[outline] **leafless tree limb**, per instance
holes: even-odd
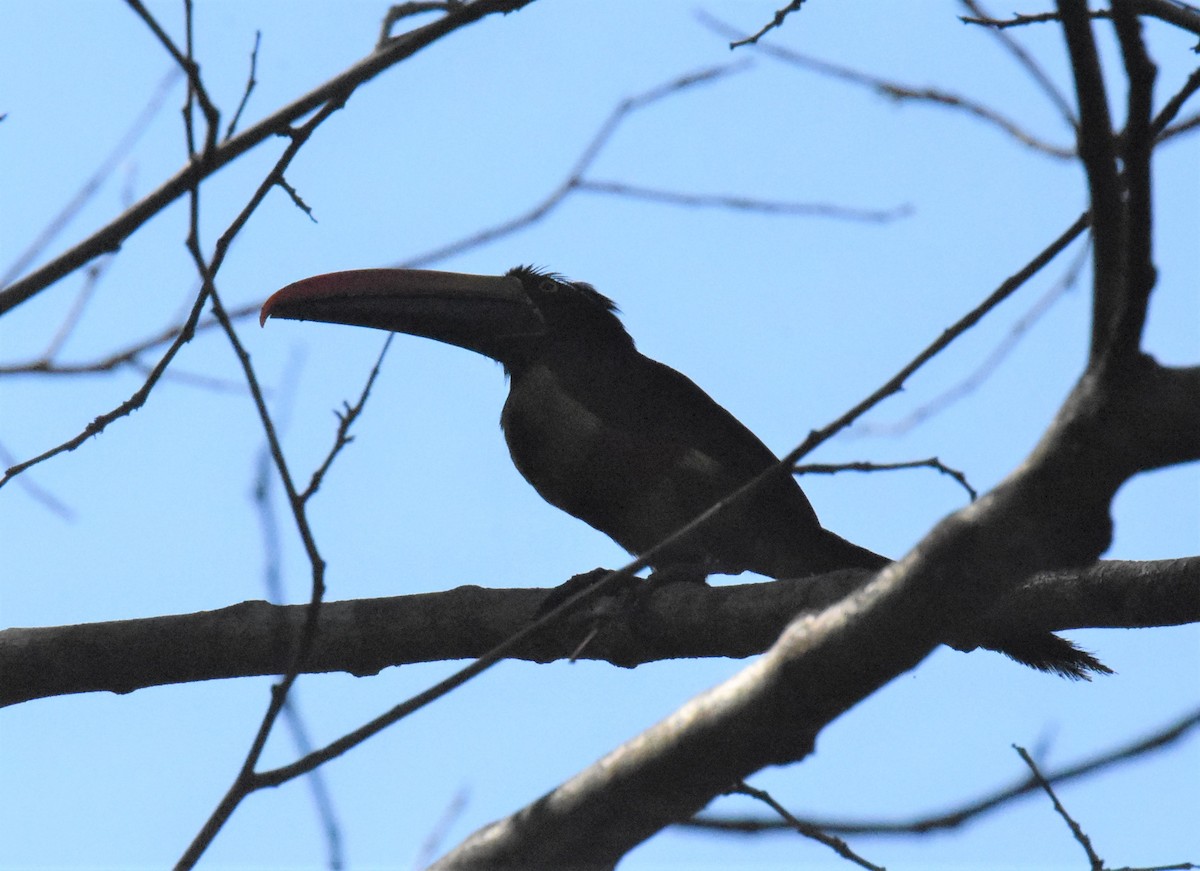
[[[257,83],[256,77],[258,54],[261,43],[261,31],[256,31],[254,45],[251,52],[247,82],[241,99],[226,130],[224,140],[230,139],[234,134],[243,112]]]
[[[978,493],[970,484],[964,472],[947,466],[935,457],[922,460],[888,463],[858,462],[839,464],[806,464],[793,466],[792,471],[797,474],[834,474],[844,471],[853,471],[868,472],[922,468],[930,468],[950,477],[966,490],[971,501],[977,499]]]
[[[826,203],[808,203],[758,199],[735,195],[703,195],[657,189],[617,182],[581,179],[573,186],[577,190],[615,195],[628,198],[691,207],[702,207],[775,214],[797,215],[883,223],[911,215],[912,209],[907,205],[889,209],[865,209]]]
[[[852,432],[856,435],[898,435],[910,431],[924,422],[956,404],[959,400],[975,391],[995,373],[1024,336],[1077,282],[1090,249],[1084,246],[1066,269],[1062,277],[1038,298],[1021,317],[1016,320],[1008,332],[986,357],[959,382],[923,403],[907,415],[892,422],[865,421],[857,425]]]
[[[257,458],[252,492],[262,532],[264,556],[264,586],[270,603],[278,605],[286,600],[283,589],[281,549],[278,523],[273,500],[273,479],[274,467],[269,445],[264,445]],[[340,869],[346,866],[343,832],[330,790],[322,770],[318,769],[308,774],[305,779],[312,797],[315,813],[327,848],[327,866],[331,869]],[[304,755],[312,751],[315,746],[297,696],[297,691],[294,687],[285,701],[281,715],[297,754]],[[277,426],[283,430],[281,420],[286,419],[286,412],[277,416]],[[289,367],[287,371],[291,373],[298,371],[298,367]],[[284,399],[290,398],[291,392],[284,390]]]
[[[122,692],[170,683],[282,673],[292,659],[306,614],[306,605],[279,606],[253,600],[211,612],[58,627],[0,630],[0,706],[63,694],[97,691]],[[621,611],[618,600],[604,598],[522,638],[503,654],[508,658],[545,663],[569,658],[583,636],[599,623],[600,629],[581,657],[627,667],[670,658],[748,657],[766,650],[795,616],[825,610],[863,587],[871,576],[855,569],[807,578],[709,587],[680,583],[659,589],[632,615]],[[313,646],[302,668],[308,673],[343,672],[367,676],[389,666],[477,657],[526,628],[552,588],[492,589],[466,585],[449,591],[384,598],[323,603]],[[1064,569],[1037,573],[1003,598],[982,620],[986,625],[1052,631],[1086,628],[1139,628],[1200,622],[1200,557],[1155,561],[1102,561],[1084,569]]]
[[[1069,814],[1060,802],[1051,785],[1042,774],[1037,765],[1025,748],[1014,745],[1014,748],[1029,767],[1037,783],[1047,794],[1051,799],[1055,809],[1068,825],[1074,837],[1084,850],[1088,858],[1092,871],[1104,871],[1105,863],[1094,850],[1088,837],[1079,825]]]
[[[997,128],[1025,146],[1052,157],[1066,160],[1074,157],[1074,150],[1047,142],[1026,130],[1016,122],[996,110],[969,98],[934,88],[915,87],[809,56],[774,44],[754,43],[756,50],[788,64],[826,76],[866,87],[898,102],[911,101],[929,103],[964,112]],[[701,11],[697,16],[704,25],[726,37],[737,32],[727,24]]]
[[[1092,350],[1087,367],[1033,452],[1007,479],[971,505],[943,520],[905,557],[885,568],[862,589],[822,612],[794,620],[767,653],[725,683],[701,695],[524,809],[481,829],[434,865],[438,870],[569,863],[578,868],[610,868],[631,849],[667,825],[687,819],[734,782],[763,767],[798,761],[810,754],[816,735],[846,710],[922,660],[935,645],[971,625],[1024,578],[1037,572],[1090,563],[1111,544],[1110,505],[1119,487],[1139,473],[1200,458],[1200,369],[1164,368],[1140,352],[1140,329],[1149,292],[1143,281],[1151,264],[1137,262],[1144,252],[1123,247],[1149,229],[1129,230],[1130,214],[1149,201],[1149,191],[1121,190],[1144,181],[1138,170],[1120,176],[1089,13],[1084,0],[1058,0],[1080,107],[1079,153],[1089,180],[1094,244],[1094,311]],[[1133,106],[1148,106],[1137,36],[1127,24],[1121,38]]]
[[[990,31],[1000,43],[1035,82],[1055,107],[1069,128],[1075,129],[1077,123],[1074,113],[1065,97],[1043,69],[1021,45],[1007,34],[1003,28],[992,28]],[[976,16],[982,19],[987,16],[981,5],[973,0],[961,0],[962,4]]]
[[[396,37],[340,74],[249,128],[213,148],[204,163],[190,163],[179,170],[175,175],[112,222],[45,265],[0,290],[0,315],[31,298],[100,254],[118,249],[127,237],[150,218],[190,190],[196,182],[212,175],[264,141],[287,131],[291,124],[333,99],[342,99],[349,92],[449,33],[490,15],[516,11],[532,0],[474,0],[456,6],[440,19]]]
[[[172,67],[156,86],[146,104],[131,123],[121,138],[75,195],[46,226],[28,248],[17,257],[0,278],[0,287],[5,287],[24,272],[58,236],[71,220],[95,195],[117,166],[132,150],[163,106],[167,96],[182,76],[178,67]]]
[[[227,792],[179,860],[178,868],[192,868],[242,800],[258,788],[254,770],[266,745],[266,741],[285,705],[289,691],[300,673],[315,636],[324,592],[324,561],[319,552],[305,510],[306,499],[296,489],[263,394],[247,353],[240,341],[217,292],[215,280],[230,244],[269,192],[283,180],[284,171],[320,124],[343,106],[348,93],[342,99],[332,98],[301,127],[291,131],[289,144],[247,204],[218,240],[211,258],[205,258],[199,240],[199,180],[191,191],[192,217],[187,245],[202,280],[201,299],[211,299],[214,313],[235,352],[257,411],[312,570],[312,587],[301,630],[282,678],[272,689],[270,703],[239,772]],[[340,429],[331,456],[337,453],[345,442],[345,432]]]
[[[805,819],[807,823],[827,832],[845,835],[889,836],[900,834],[925,834],[957,828],[987,813],[1006,806],[1015,800],[1029,796],[1041,788],[1039,782],[1031,775],[1008,786],[944,812],[900,821]],[[1200,725],[1200,710],[1194,710],[1137,740],[1119,745],[1074,764],[1060,768],[1044,776],[1051,784],[1060,785],[1112,769],[1169,746],[1193,733]],[[722,817],[704,815],[680,825],[690,828],[730,833],[751,834],[786,831],[788,826],[774,819],[751,817]]]
[[[766,791],[754,788],[742,782],[728,792],[731,794],[740,794],[748,796],[766,804],[781,817],[785,825],[804,836],[824,844],[852,863],[874,871],[885,871],[887,870],[866,860],[850,849],[844,840],[826,833],[793,815]]]
[[[1137,14],[1154,17],[1200,36],[1200,11],[1186,4],[1169,0],[1124,0],[1128,7]],[[1041,13],[1037,14],[1015,14],[1009,19],[1000,20],[984,15],[961,18],[966,23],[982,25],[992,28],[1000,29],[1044,23],[1054,23],[1061,20],[1059,13]],[[1112,10],[1100,9],[1091,11],[1091,17],[1095,19],[1111,18]]]
[[[805,0],[792,0],[787,6],[777,10],[770,22],[751,35],[733,40],[730,44],[730,50],[747,45],[757,45],[759,40],[768,33],[773,30],[781,27],[788,15],[800,9]]]

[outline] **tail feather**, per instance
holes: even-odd
[[[1094,674],[1113,674],[1112,670],[1091,654],[1061,636],[1047,632],[1022,635],[1009,635],[983,646],[1002,653],[1015,661],[1038,670],[1054,674],[1073,680],[1090,680]]]
[[[826,571],[845,568],[858,568],[878,570],[891,563],[892,560],[851,542],[826,529],[821,529],[822,535],[820,545],[820,557]]]
[[[1058,675],[1071,680],[1091,680],[1093,675],[1113,674],[1112,670],[1093,655],[1064,638],[1049,632],[1008,634],[981,645],[1003,654],[1017,662],[1037,670]],[[819,548],[806,551],[803,566],[788,566],[800,570],[790,573],[795,576],[845,568],[859,568],[877,571],[893,561],[847,540],[822,528]],[[789,574],[780,574],[776,577],[783,577]]]

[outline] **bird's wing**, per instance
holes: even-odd
[[[615,365],[595,360],[588,370],[567,378],[566,388],[605,424],[626,432],[631,439],[648,441],[667,456],[674,467],[720,483],[719,490],[731,489],[756,475],[777,461],[777,457],[758,437],[689,378],[670,367],[635,352]],[[797,522],[819,523],[806,497],[792,479],[783,477],[771,489],[776,504]]]

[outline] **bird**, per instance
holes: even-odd
[[[546,501],[604,533],[636,557],[654,549],[648,561],[655,574],[686,580],[750,571],[773,578],[797,578],[843,569],[881,570],[892,561],[825,528],[794,477],[782,469],[690,533],[663,547],[655,547],[752,479],[780,465],[777,457],[755,434],[681,372],[641,354],[620,319],[616,304],[590,284],[531,266],[518,266],[499,277],[416,269],[363,269],[317,275],[291,284],[268,297],[260,312],[260,325],[269,317],[356,325],[421,336],[471,350],[501,363],[510,385],[500,422],[514,466]],[[1046,632],[999,641],[994,648],[1031,667],[1079,679],[1108,668],[1066,640]]]

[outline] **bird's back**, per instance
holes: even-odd
[[[603,347],[583,353],[574,345],[548,350],[522,371],[514,372],[502,423],[515,465],[545,499],[609,535],[633,554],[642,554],[776,462],[776,457],[755,435],[686,376],[631,349],[618,353]],[[731,507],[699,531],[655,560],[655,568],[682,563],[703,565],[707,571],[731,574],[749,570],[776,577],[804,575],[851,565],[876,568],[888,561],[823,530],[809,502],[790,474],[781,474],[766,482],[754,496]]]

